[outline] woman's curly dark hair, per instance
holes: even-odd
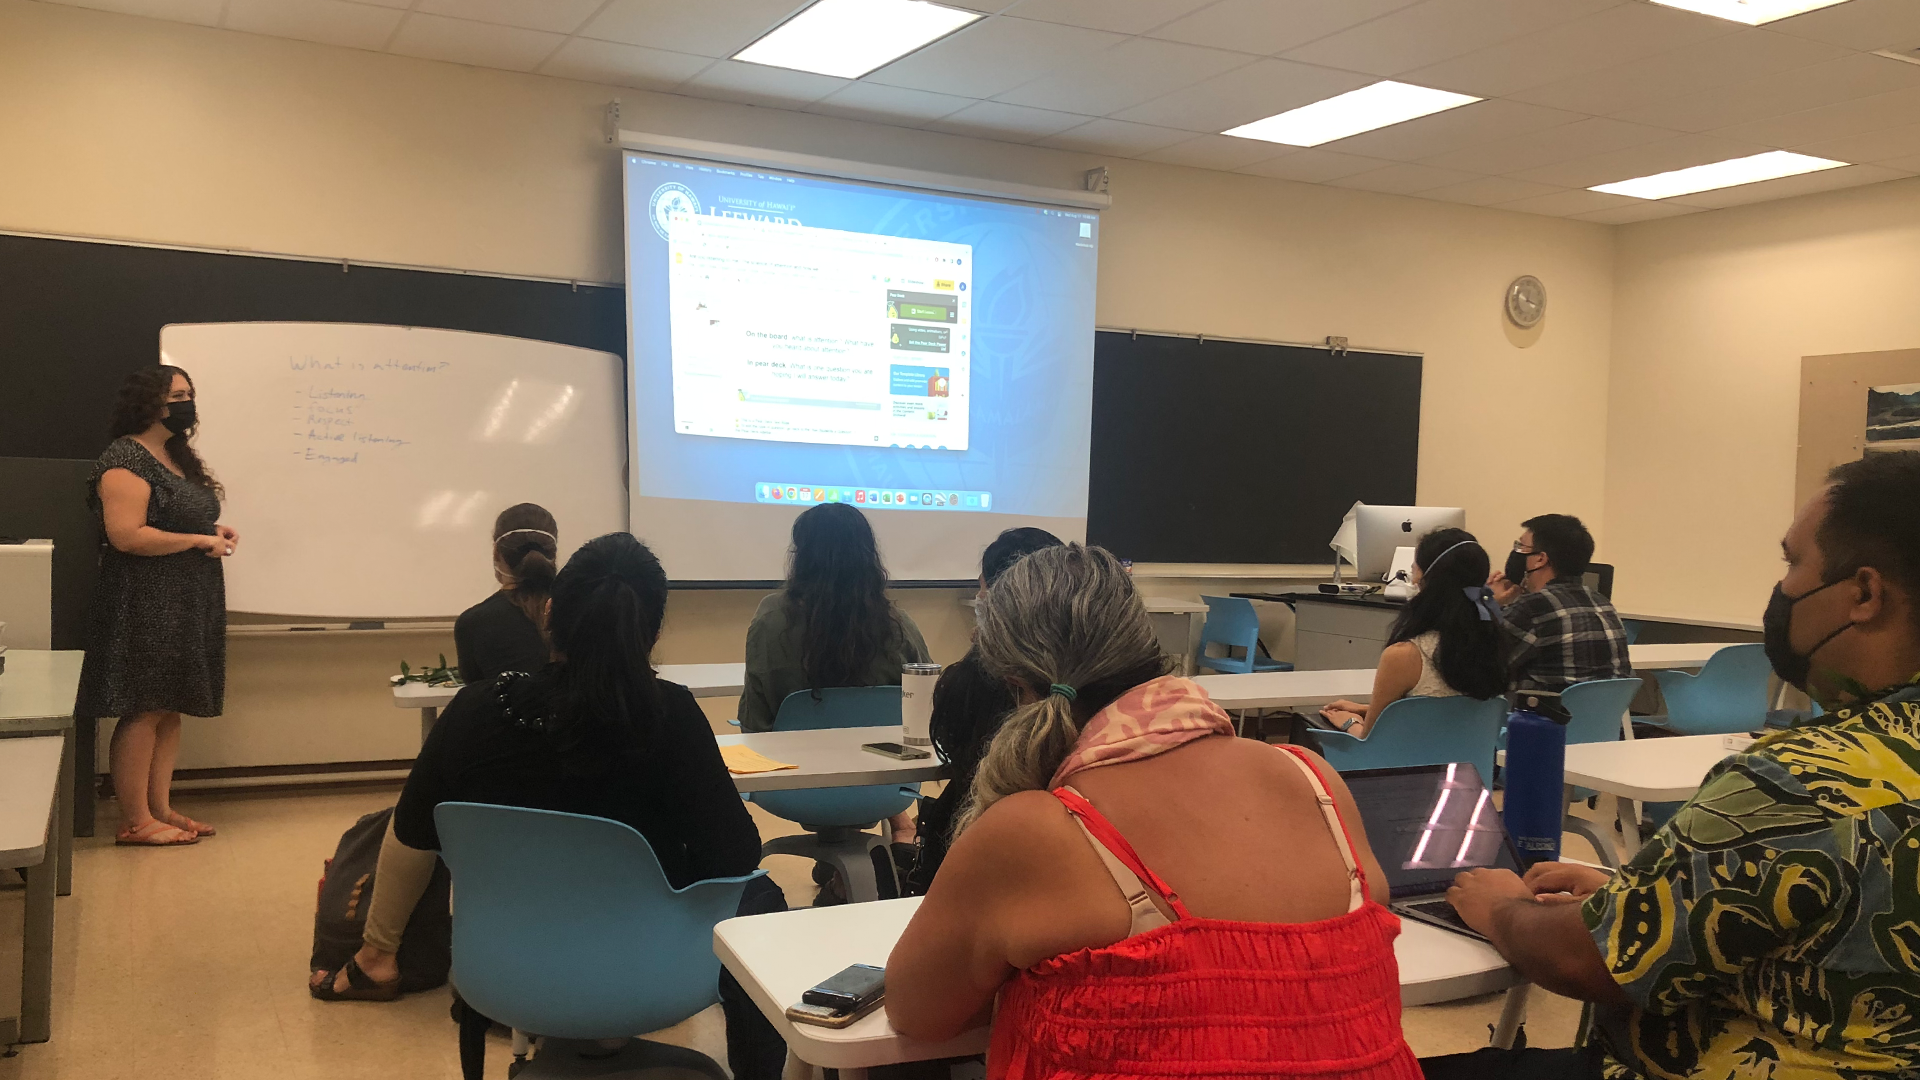
[[[173,379],[176,375],[186,379],[191,389],[194,381],[185,370],[168,365],[156,365],[132,371],[123,383],[116,400],[110,431],[113,438],[137,435],[145,431],[165,416]],[[165,444],[166,451],[188,480],[223,497],[224,488],[211,474],[190,444],[198,425],[181,433],[171,435]]]

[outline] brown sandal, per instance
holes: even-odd
[[[119,846],[146,846],[159,847],[188,846],[198,842],[200,837],[197,833],[177,827],[160,819],[150,819],[147,823],[137,828],[123,828],[116,836],[115,843]],[[168,838],[162,835],[163,830],[174,835]]]

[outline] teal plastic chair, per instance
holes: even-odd
[[[1622,618],[1622,624],[1628,645],[1636,644],[1644,628],[1644,623],[1639,620]]]
[[[1390,703],[1380,714],[1365,738],[1323,729],[1308,729],[1307,736],[1337,772],[1464,762],[1472,763],[1484,778],[1494,775],[1496,745],[1508,708],[1504,698],[1481,700],[1465,697],[1409,697]]]
[[[850,900],[856,902],[879,899],[872,848],[887,848],[890,838],[865,831],[907,809],[920,797],[918,785],[888,785],[755,792],[749,800],[774,815],[801,824],[807,833],[777,838],[763,845],[763,855],[796,855],[827,863],[840,872]],[[796,691],[781,702],[772,731],[791,731],[854,727],[899,726],[902,722],[901,688],[897,686],[838,688]]]
[[[1768,691],[1771,668],[1761,643],[1731,645],[1714,653],[1697,675],[1675,670],[1654,671],[1667,707],[1665,717],[1649,719],[1683,735],[1731,734],[1762,730],[1769,710]]]
[[[434,808],[442,857],[459,883],[459,900],[453,918],[453,982],[469,1007],[515,1030],[516,1056],[524,1052],[523,1032],[547,1037],[539,1055],[515,1072],[519,1080],[566,1074],[580,1062],[579,1051],[555,1040],[602,1040],[635,1036],[677,1024],[718,1002],[719,964],[711,945],[715,923],[735,916],[746,884],[765,871],[671,888],[648,841],[629,825],[606,818],[478,803],[446,802]],[[722,1080],[726,1073],[708,1057],[686,1049],[641,1041],[624,1049],[615,1061],[597,1050],[598,1066],[690,1068]]]
[[[1221,673],[1244,673],[1294,670],[1292,664],[1259,657],[1259,620],[1251,600],[1235,597],[1201,596],[1209,609],[1203,628],[1198,664]],[[1228,649],[1225,656],[1208,656],[1207,647],[1216,643]]]
[[[1618,741],[1623,733],[1621,720],[1642,685],[1642,679],[1635,677],[1594,680],[1573,684],[1562,692],[1559,700],[1570,716],[1566,731],[1567,745]],[[1568,813],[1564,817],[1563,830],[1586,838],[1605,865],[1617,868],[1611,837],[1604,835],[1597,823]],[[1590,789],[1567,787],[1567,804],[1593,797],[1598,793]]]

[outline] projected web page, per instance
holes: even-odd
[[[1078,209],[794,174],[629,151],[624,156],[629,324],[629,471],[634,529],[656,546],[675,579],[772,579],[781,575],[792,508],[842,501],[871,514],[891,570],[898,578],[971,578],[983,545],[1006,526],[1037,525],[1069,538],[1085,534],[1099,217]]]
[[[972,247],[964,244],[681,213],[668,215],[671,366],[675,431],[686,434],[775,441],[965,451],[968,447],[969,299]]]

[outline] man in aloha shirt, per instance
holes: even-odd
[[[1808,688],[1829,712],[1772,735],[1717,765],[1696,795],[1615,875],[1572,864],[1540,863],[1524,877],[1486,869],[1462,875],[1450,895],[1464,920],[1488,937],[1522,976],[1552,991],[1599,1004],[1600,1035],[1587,1050],[1486,1051],[1433,1062],[1431,1078],[1472,1062],[1471,1075],[1491,1077],[1614,1077],[1790,1080],[1920,1075],[1920,452],[1877,454],[1834,470],[1825,489],[1802,508],[1782,543],[1788,566],[1768,612],[1769,657],[1783,676]]]

